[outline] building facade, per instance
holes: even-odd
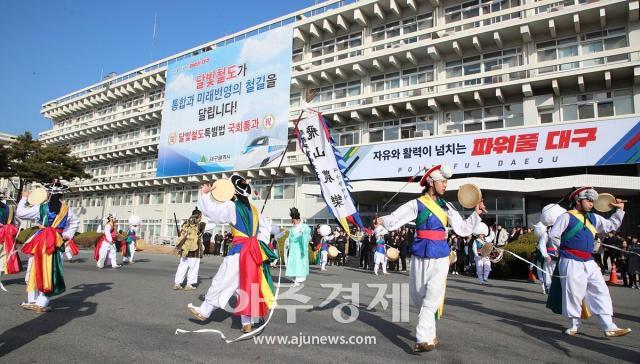
[[[174,212],[179,221],[188,216],[196,202],[199,182],[226,177],[229,173],[163,178],[155,178],[164,93],[165,72],[169,64],[277,27],[293,24],[293,44],[289,134],[290,142],[282,168],[268,167],[238,172],[251,179],[259,208],[264,203],[272,177],[276,179],[265,212],[278,224],[288,224],[288,207],[297,206],[308,223],[334,223],[319,195],[316,178],[294,139],[293,121],[307,105],[322,112],[330,124],[330,131],[338,146],[353,146],[446,137],[558,124],[571,124],[599,120],[614,128],[618,119],[640,117],[640,29],[638,0],[363,0],[359,1],[327,1],[222,38],[103,81],[43,104],[41,114],[53,122],[53,128],[39,136],[44,143],[70,144],[73,155],[83,158],[93,179],[79,182],[68,197],[81,218],[83,231],[97,230],[107,212],[125,219],[134,212],[142,217],[142,234],[150,240],[171,239],[175,234]],[[492,211],[488,219],[509,226],[534,224],[543,205],[561,199],[573,186],[587,184],[629,200],[630,208],[622,230],[637,234],[640,223],[640,162],[637,157],[626,164],[610,166],[576,166],[572,168],[540,169],[463,174],[449,184],[453,201],[458,184],[472,182],[482,188],[486,206]],[[366,222],[406,183],[406,178],[353,181],[353,195]],[[389,210],[420,192],[417,186],[408,186],[385,210]],[[308,105],[303,98],[308,90],[316,90],[316,96]]]
[[[17,186],[19,186],[19,179],[14,177],[15,178],[0,178],[0,191],[6,191],[8,200],[13,200],[14,202],[17,198]],[[10,144],[16,140],[16,136],[11,134],[5,133],[0,133],[0,148],[8,148]]]

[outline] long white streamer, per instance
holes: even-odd
[[[529,261],[510,251],[503,249],[498,248],[494,248],[494,249],[509,253],[510,254],[514,257],[537,269],[543,273],[544,274],[551,275],[552,277],[563,278],[567,278],[567,276],[563,276],[555,275],[549,273],[544,269]]]
[[[640,254],[638,253],[626,250],[623,249],[618,247],[607,244],[601,243],[600,245],[616,250],[624,252],[630,254],[632,254],[640,256]]]
[[[246,339],[254,336],[263,331],[270,321],[277,306],[277,301],[279,293],[281,283],[282,269],[282,263],[280,262],[279,266],[279,270],[278,283],[276,287],[276,292],[274,298],[274,302],[266,321],[260,326],[254,330],[248,333],[245,333],[237,338],[231,340],[227,338],[225,334],[221,331],[213,329],[203,329],[191,331],[187,330],[180,329],[176,329],[175,334],[176,335],[191,333],[212,333],[219,334],[220,336],[227,344]]]

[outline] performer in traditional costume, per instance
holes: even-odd
[[[103,235],[97,243],[94,249],[94,258],[97,262],[96,264],[98,268],[102,269],[105,265],[110,263],[113,269],[120,268],[121,266],[117,264],[116,245],[117,238],[116,225],[116,217],[112,214],[108,214],[103,230]]]
[[[321,239],[319,246],[318,255],[318,260],[317,264],[320,264],[321,268],[321,271],[326,271],[326,267],[328,260],[328,251],[330,246],[331,246],[329,242],[333,239],[333,235],[331,229],[328,225],[321,225],[318,229]]]
[[[494,240],[495,234],[490,230],[486,224],[481,222],[482,223],[477,224],[474,230],[473,234],[475,238],[472,243],[472,251],[475,259],[476,267],[476,273],[480,284],[483,284],[487,282],[491,271],[491,263],[489,255],[483,256],[479,253],[486,243],[490,243]]]
[[[14,274],[22,271],[21,262],[15,244],[15,238],[18,232],[18,224],[15,218],[15,208],[7,203],[6,199],[7,197],[6,191],[0,191],[0,276],[4,275]]]
[[[135,253],[136,249],[136,241],[137,239],[136,232],[139,227],[140,221],[140,217],[136,215],[131,215],[128,220],[129,226],[126,237],[125,237],[122,248],[122,262],[125,263],[131,264],[135,263],[134,258]]]
[[[549,230],[549,238],[554,242],[559,243],[559,252],[560,258],[557,271],[560,277],[562,301],[562,315],[570,319],[571,327],[565,330],[565,334],[573,336],[577,334],[581,325],[582,304],[584,299],[591,313],[597,316],[599,325],[607,337],[624,336],[632,330],[628,328],[618,328],[612,321],[613,312],[610,294],[599,267],[593,259],[592,254],[596,233],[605,233],[617,230],[621,225],[624,215],[624,202],[618,198],[611,205],[617,208],[610,218],[606,219],[592,212],[593,206],[598,197],[598,193],[592,187],[581,187],[572,192],[569,197],[572,209],[561,215]],[[548,302],[553,302],[554,289],[552,286]],[[557,307],[550,307],[554,312],[558,313]]]
[[[294,287],[298,286],[305,281],[309,273],[309,256],[308,249],[311,238],[311,230],[309,226],[301,223],[300,213],[296,207],[290,209],[290,215],[293,226],[289,229],[289,233],[285,243],[288,248],[286,268],[285,275],[294,279]]]
[[[224,202],[214,201],[209,194],[213,187],[206,184],[202,186],[198,204],[208,221],[217,224],[230,224],[232,228],[233,241],[232,246],[213,279],[202,306],[197,307],[189,303],[188,308],[192,315],[202,321],[206,320],[216,308],[224,308],[232,296],[237,293],[238,302],[234,312],[241,317],[242,332],[252,332],[252,325],[260,318],[265,316],[274,304],[274,297],[275,287],[271,279],[269,268],[269,263],[277,258],[267,246],[271,232],[271,227],[268,222],[250,202],[251,188],[245,179],[237,175],[232,175],[231,180],[235,190],[234,200]]]
[[[389,232],[381,225],[379,225],[374,228],[374,232],[376,240],[376,243],[374,257],[374,274],[378,275],[379,267],[381,264],[382,268],[383,274],[388,274],[387,269],[387,261],[385,241],[385,236]]]
[[[450,203],[446,202],[443,198],[447,185],[447,180],[452,176],[453,172],[451,168],[445,165],[438,165],[426,171],[419,184],[424,187],[423,195],[402,205],[390,215],[376,219],[376,225],[382,225],[389,231],[397,230],[414,219],[416,224],[416,234],[412,247],[412,254],[410,272],[410,294],[414,303],[421,307],[416,328],[416,339],[415,352],[432,351],[437,345],[435,318],[440,316],[445,293],[446,281],[449,265],[449,250],[446,227],[450,226],[457,235],[464,237],[471,235],[475,226],[481,221],[480,214],[486,211],[482,202],[477,203],[474,212],[465,221]]]
[[[555,271],[559,256],[558,249],[558,244],[554,243],[548,236],[548,231],[555,222],[567,210],[556,204],[549,204],[544,207],[541,214],[540,221],[534,225],[534,235],[538,238],[537,249],[544,260],[542,267],[544,271],[538,271],[538,276],[541,282],[544,295],[548,294],[551,286],[553,272]]]
[[[47,192],[47,199],[42,203],[31,205],[27,202],[29,193],[24,192],[17,208],[16,214],[19,219],[26,220],[37,220],[40,229],[26,241],[22,248],[22,252],[30,256],[29,266],[26,275],[28,299],[21,307],[41,313],[49,311],[50,298],[66,291],[62,266],[63,262],[63,251],[64,241],[72,239],[79,225],[79,220],[68,205],[62,199],[62,195],[69,187],[60,179],[56,179],[53,183],[45,185]]]
[[[204,250],[204,246],[202,241],[202,237],[206,224],[201,223],[202,217],[202,213],[197,207],[192,213],[188,220],[181,226],[180,233],[176,247],[180,260],[174,279],[174,290],[178,290],[183,289],[182,285],[186,276],[187,280],[184,290],[194,290],[198,282],[198,275],[200,263]]]

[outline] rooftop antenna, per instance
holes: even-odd
[[[156,33],[157,17],[157,12],[155,12],[154,15],[154,19],[152,37],[151,47],[150,56],[150,61],[153,61],[153,50],[155,42]]]

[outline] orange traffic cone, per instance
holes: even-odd
[[[618,280],[617,276],[616,265],[612,263],[612,267],[608,284],[613,285],[619,285],[622,283]]]
[[[530,269],[529,271],[528,280],[529,283],[538,283],[538,280],[533,270],[534,269]]]

